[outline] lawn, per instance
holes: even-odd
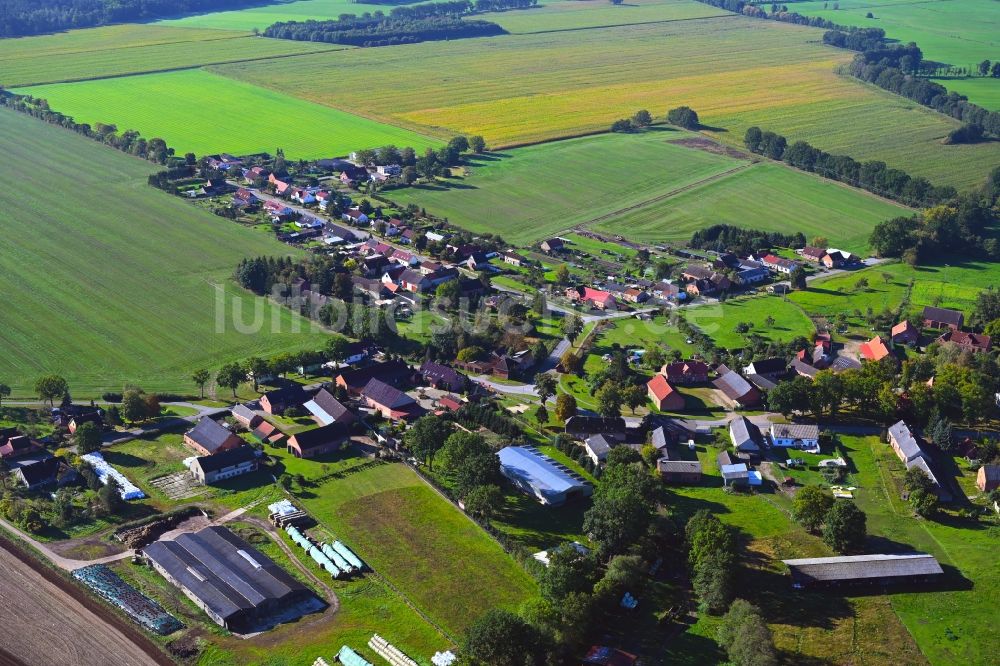
[[[32,397],[34,380],[51,371],[66,376],[74,398],[94,397],[131,383],[152,391],[196,392],[190,372],[258,355],[268,357],[279,352],[322,347],[322,335],[287,310],[248,296],[229,280],[236,263],[245,256],[287,254],[291,250],[261,234],[253,233],[148,186],[145,179],[156,167],[59,128],[6,110],[0,112],[0,181],[19,184],[0,193],[0,233],[7,247],[0,255],[0,271],[5,281],[4,307],[0,319],[0,375],[18,397]]]
[[[394,191],[389,196],[402,205],[414,203],[471,231],[500,233],[507,241],[519,245],[527,245],[590,220],[671,192],[742,165],[737,160],[668,143],[669,139],[692,136],[686,133],[655,129],[648,132],[630,135],[610,134],[560,141],[491,154],[471,161],[471,175],[455,182],[443,181],[437,185],[425,185]],[[636,163],[642,163],[642,169],[633,168]]]
[[[920,2],[909,0],[842,0],[838,3],[829,3],[824,0],[813,0],[805,2],[796,2],[791,10],[809,16],[821,16],[840,25],[882,28],[888,37],[903,43],[915,41],[926,58],[959,67],[973,67],[985,58],[994,60],[1000,48],[1000,6],[991,0],[924,0]],[[839,4],[839,9],[828,8],[834,4]],[[874,18],[865,18],[870,11]],[[1000,81],[993,82],[1000,88]]]
[[[125,24],[0,41],[0,85],[8,87],[83,80],[221,63],[285,56],[290,54],[337,50],[344,47],[336,45],[256,38],[244,32],[224,32],[207,30],[171,28],[147,24]]]
[[[740,348],[746,345],[745,337],[734,330],[738,323],[753,323],[752,333],[757,333],[767,340],[785,342],[801,336],[809,338],[814,331],[814,325],[799,306],[778,296],[761,295],[759,296],[732,298],[722,303],[687,308],[682,312],[686,320],[711,338],[717,346],[725,348]],[[766,319],[770,316],[775,320],[774,326],[767,326]]]
[[[534,582],[492,539],[417,477],[415,473],[401,464],[382,464],[307,489],[300,494],[304,506],[327,529],[357,551],[359,556],[395,586],[420,609],[456,637],[482,612],[497,605],[515,607],[534,593]]]
[[[725,142],[740,145],[746,127],[759,125],[832,152],[847,153],[860,160],[879,159],[939,184],[978,185],[996,162],[996,149],[990,144],[944,146],[940,140],[959,123],[905,99],[835,74],[834,67],[850,61],[853,52],[820,45],[822,30],[781,23],[729,16],[652,24],[350,50],[256,63],[218,66],[212,70],[302,98],[424,132],[452,131],[483,135],[489,145],[498,148],[604,130],[614,121],[644,107],[661,119],[668,108],[687,103]],[[593,168],[603,178],[613,177],[600,161]],[[639,177],[644,169],[631,170]]]
[[[307,159],[345,155],[354,150],[392,144],[423,149],[440,142],[412,132],[199,70],[184,71],[27,88],[16,91],[46,98],[52,107],[72,116],[79,122],[116,124],[120,129],[135,129],[147,137],[161,137],[179,153],[193,152],[199,155],[222,152],[245,154],[274,151],[277,146],[283,148],[289,159]]]
[[[768,162],[764,162],[708,182],[651,205],[610,218],[595,225],[593,229],[605,233],[620,233],[626,229],[628,240],[658,243],[668,241],[688,241],[693,232],[714,224],[728,224],[786,233],[801,231],[808,238],[818,235],[826,235],[834,246],[860,253],[866,252],[871,229],[878,223],[893,217],[909,214],[910,210],[849,187]]]

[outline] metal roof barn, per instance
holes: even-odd
[[[143,550],[156,569],[169,581],[177,586],[217,623],[233,631],[244,632],[273,624],[272,620],[279,614],[290,619],[304,613],[292,611],[305,602],[318,602],[312,592],[247,542],[226,528],[213,526],[194,533],[181,534],[175,540],[159,540]]]
[[[519,446],[510,446],[498,451],[502,474],[523,491],[536,497],[543,505],[560,505],[574,497],[587,497],[593,493],[593,487],[573,471],[541,453],[533,447]]]

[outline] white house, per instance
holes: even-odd
[[[729,427],[729,433],[734,447],[737,451],[749,453],[759,452],[761,448],[761,443],[762,437],[758,428],[745,417],[739,416],[731,421]]]
[[[819,427],[815,425],[799,424],[772,424],[769,432],[771,439],[772,446],[776,447],[793,448],[815,453],[819,453]]]

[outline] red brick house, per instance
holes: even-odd
[[[977,472],[976,486],[982,492],[990,492],[1000,487],[1000,465],[983,465]]]
[[[284,411],[292,407],[302,407],[305,402],[309,400],[309,396],[301,387],[296,385],[267,392],[259,399],[260,405],[262,410],[269,414],[283,414]]]
[[[939,329],[949,328],[953,330],[958,330],[962,328],[964,324],[964,315],[962,312],[948,309],[926,306],[923,312],[924,327]]]
[[[299,458],[312,458],[337,451],[340,447],[349,437],[349,427],[343,423],[334,422],[328,425],[295,434],[290,437],[286,445],[287,452],[292,454]]]
[[[992,342],[991,337],[986,335],[973,333],[967,333],[960,330],[948,330],[938,338],[938,342],[955,344],[961,349],[970,351],[974,353],[981,353],[990,351]]]
[[[662,366],[660,372],[670,383],[685,385],[708,382],[709,366],[703,362],[695,360],[689,361],[672,363]]]
[[[195,427],[185,433],[184,440],[186,445],[203,455],[212,455],[219,452],[233,449],[244,445],[244,440],[211,418],[204,417]]]
[[[647,393],[650,400],[657,409],[663,411],[679,411],[684,409],[685,405],[685,400],[682,394],[673,387],[662,374],[657,374],[647,382]]]

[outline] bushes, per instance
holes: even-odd
[[[670,110],[667,115],[667,121],[671,124],[691,130],[697,130],[700,126],[698,115],[694,110],[687,106],[682,106]]]

